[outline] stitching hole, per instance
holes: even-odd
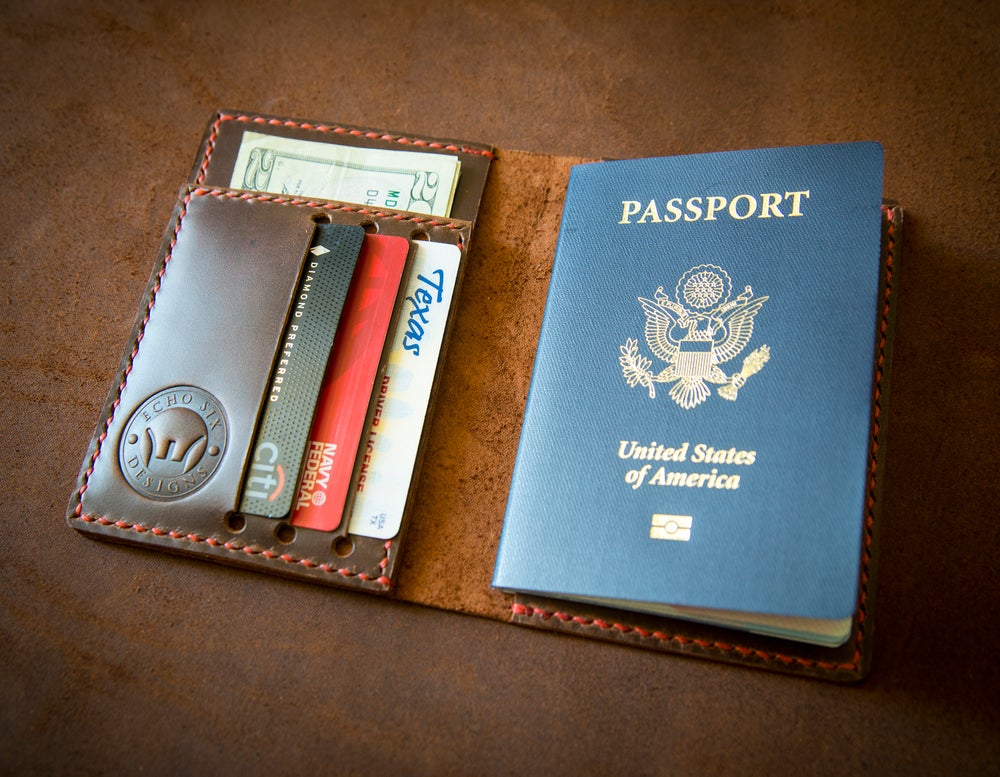
[[[338,557],[345,558],[351,555],[354,550],[354,542],[348,537],[339,537],[332,543],[332,550]]]

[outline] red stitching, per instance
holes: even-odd
[[[638,627],[620,623],[609,623],[599,619],[588,619],[581,616],[568,616],[561,613],[548,611],[519,603],[511,605],[512,614],[520,616],[538,617],[544,620],[555,617],[563,621],[571,620],[579,625],[586,627],[596,627],[605,631],[612,630],[625,634],[634,633],[641,639],[653,639],[661,642],[688,645],[694,644],[704,650],[717,650],[722,652],[737,653],[745,657],[755,656],[765,661],[777,660],[785,664],[799,664],[806,667],[817,666],[830,669],[854,670],[860,656],[856,654],[852,663],[835,664],[805,659],[724,642],[689,638],[678,635],[669,635],[660,631],[650,632]]]
[[[139,533],[150,532],[155,536],[177,541],[204,542],[213,547],[221,547],[229,551],[257,555],[269,560],[278,560],[349,577],[355,577],[366,582],[373,581],[387,587],[392,585],[392,581],[384,575],[375,577],[345,569],[336,569],[309,559],[301,559],[288,554],[280,555],[266,549],[258,549],[226,542],[210,537],[147,526],[122,519],[112,520],[103,516],[91,516],[83,512],[82,501],[118,408],[142,340],[166,270],[170,262],[191,198],[197,196],[214,196],[218,198],[266,201],[295,206],[322,207],[333,210],[339,209],[355,211],[349,207],[295,200],[267,195],[242,195],[230,191],[198,188],[187,193],[183,199],[163,263],[156,276],[136,338],[110,411],[77,493],[77,503],[73,514],[82,521]],[[438,222],[427,219],[401,217],[401,219],[456,230],[461,228],[457,225]],[[385,571],[392,539],[384,544],[385,555],[378,566]]]
[[[441,221],[432,217],[427,217],[416,214],[410,215],[393,212],[371,210],[366,208],[317,200],[303,199],[270,194],[249,192],[238,190],[200,187],[192,190],[192,195],[199,196],[209,195],[221,199],[232,199],[251,202],[255,201],[302,207],[316,208],[332,211],[341,211],[371,216],[375,218],[390,218],[397,221],[407,221],[433,228],[439,227],[459,232],[464,226],[455,222]]]
[[[197,177],[195,182],[200,183],[204,180],[211,157],[214,152],[216,142],[219,134],[220,120],[218,117],[213,123],[206,148],[205,155]]]
[[[439,142],[420,139],[413,139],[401,136],[320,124],[316,125],[309,123],[290,120],[269,119],[259,116],[244,114],[219,114],[213,123],[203,161],[195,182],[201,184],[205,178],[211,157],[214,151],[222,122],[227,121],[290,127],[322,133],[347,134],[354,136],[387,141],[407,145],[446,150],[473,155],[479,155],[492,160],[495,156],[492,151],[463,145],[443,144]]]
[[[298,558],[290,554],[277,554],[265,548],[239,545],[229,542],[222,542],[214,537],[182,532],[166,531],[157,527],[150,527],[122,520],[113,520],[103,516],[92,516],[78,511],[77,517],[84,522],[125,530],[135,531],[139,533],[150,532],[156,536],[166,536],[173,540],[207,544],[213,547],[220,547],[232,552],[262,557],[268,560],[279,560],[290,564],[301,565],[310,569],[319,569],[324,572],[338,574],[345,577],[356,577],[366,582],[373,581],[387,587],[392,587],[392,581],[384,575],[376,577],[342,568],[335,569],[326,564],[319,563],[307,558]],[[392,543],[391,539],[384,545],[387,554]]]
[[[189,193],[183,199],[171,240],[162,266],[158,272],[148,300],[147,305],[134,346],[129,355],[117,393],[103,431],[99,437],[78,493],[78,503],[74,513],[78,517],[82,517],[82,499],[88,487],[89,479],[93,475],[94,468],[121,400],[121,395],[125,387],[141,342],[165,272],[172,257],[172,252],[176,244],[181,224],[187,212],[187,207],[193,194]]]
[[[826,670],[856,671],[861,658],[861,647],[867,612],[869,569],[873,541],[874,515],[873,517],[875,479],[878,463],[875,457],[878,447],[881,383],[883,376],[881,366],[885,360],[886,335],[891,307],[895,238],[894,209],[883,206],[882,210],[887,222],[886,273],[881,318],[877,378],[873,396],[874,405],[871,442],[872,456],[869,469],[868,498],[866,504],[865,533],[861,560],[858,620],[854,636],[855,651],[850,662],[838,663],[806,659],[724,642],[685,638],[679,635],[669,635],[659,631],[649,632],[637,626],[567,615],[559,612],[552,612],[515,602],[510,608],[514,616],[538,617],[544,620],[554,617],[564,622],[571,620],[584,627],[595,627],[605,630],[616,630],[623,634],[634,633],[642,640],[651,639],[667,643],[673,642],[682,645],[695,644],[703,649],[737,653],[745,657],[755,656],[766,662],[778,661],[788,666],[796,664],[806,667],[816,667]]]

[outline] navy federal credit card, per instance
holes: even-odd
[[[365,234],[363,227],[337,224],[318,224],[304,267],[274,367],[243,484],[239,512],[283,519],[290,513],[296,486],[323,377]]]

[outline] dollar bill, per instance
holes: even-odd
[[[389,208],[445,217],[449,216],[460,172],[460,160],[452,155],[364,148],[288,138],[245,131],[229,185],[234,188],[300,197],[317,197],[379,208]]]

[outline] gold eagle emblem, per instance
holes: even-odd
[[[619,360],[625,379],[630,386],[644,385],[648,390],[650,398],[655,398],[655,383],[675,383],[668,394],[682,408],[691,410],[710,396],[709,383],[720,385],[717,393],[727,400],[735,400],[738,391],[750,376],[759,371],[770,357],[770,349],[764,344],[746,357],[739,371],[727,376],[719,366],[735,358],[745,350],[753,334],[755,317],[767,300],[768,296],[756,296],[749,285],[733,300],[731,279],[726,271],[716,265],[704,264],[690,268],[678,281],[673,300],[659,286],[652,299],[638,298],[646,317],[645,340],[652,353],[667,365],[657,374],[652,373],[652,360],[638,354],[638,339],[629,338],[620,348]]]

